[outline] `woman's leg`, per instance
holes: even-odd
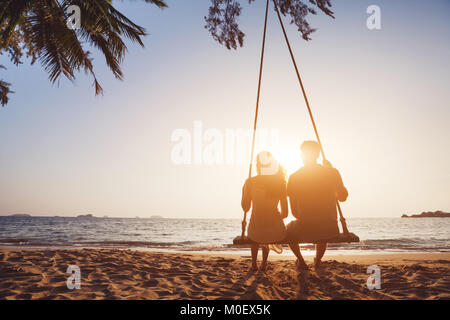
[[[258,269],[257,266],[257,258],[259,247],[259,245],[257,244],[252,244],[251,246],[252,264],[252,270],[255,271]]]
[[[267,245],[263,246],[262,247],[262,261],[260,270],[265,271],[267,263],[267,261],[270,250]]]

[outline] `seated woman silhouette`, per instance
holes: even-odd
[[[274,242],[283,240],[286,236],[286,228],[282,220],[288,216],[287,190],[286,177],[285,171],[273,157],[270,152],[265,151],[258,154],[256,163],[257,175],[246,180],[243,188],[241,205],[244,211],[248,212],[252,206],[252,212],[248,229],[248,237],[252,240],[259,243],[251,245],[252,263],[252,271],[258,270],[257,263],[257,257],[259,248],[259,244],[269,244]],[[260,270],[264,271],[266,267],[269,250],[268,246],[262,245],[262,261]],[[279,202],[281,207],[281,213],[279,212],[278,207]]]

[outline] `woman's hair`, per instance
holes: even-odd
[[[270,176],[271,178],[264,185],[264,187],[268,196],[273,196],[277,197],[282,195],[285,191],[286,187],[286,171],[273,156],[270,152],[266,151],[262,151],[257,155],[256,164],[257,174],[260,176]]]
[[[282,177],[282,178],[286,180],[286,171],[270,152],[266,151],[259,152],[256,158],[256,164],[257,174],[260,175],[278,175]]]

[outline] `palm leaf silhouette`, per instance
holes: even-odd
[[[101,94],[103,90],[95,74],[90,51],[86,48],[99,50],[103,55],[107,65],[117,79],[123,79],[123,73],[121,67],[127,48],[124,40],[130,40],[144,46],[142,39],[146,32],[144,28],[134,23],[120,12],[114,8],[111,0],[1,0],[0,4],[0,54],[6,53],[17,66],[21,63],[23,56],[30,57],[32,63],[39,62],[49,75],[49,80],[53,83],[57,82],[62,76],[72,81],[76,79],[76,73],[82,70],[92,76],[94,81],[95,94]],[[73,30],[67,27],[67,21],[69,17],[67,10],[70,5],[78,5],[81,10],[81,29]],[[0,86],[0,102],[3,106],[8,102],[9,86],[7,82],[1,81]],[[168,7],[163,0],[143,0],[147,3],[153,4],[160,8]]]

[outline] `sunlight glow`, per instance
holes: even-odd
[[[301,161],[300,151],[296,149],[292,150],[293,149],[282,149],[278,150],[274,150],[273,153],[276,158],[279,162],[286,170],[288,175],[290,175],[299,169],[303,164],[302,159]]]

